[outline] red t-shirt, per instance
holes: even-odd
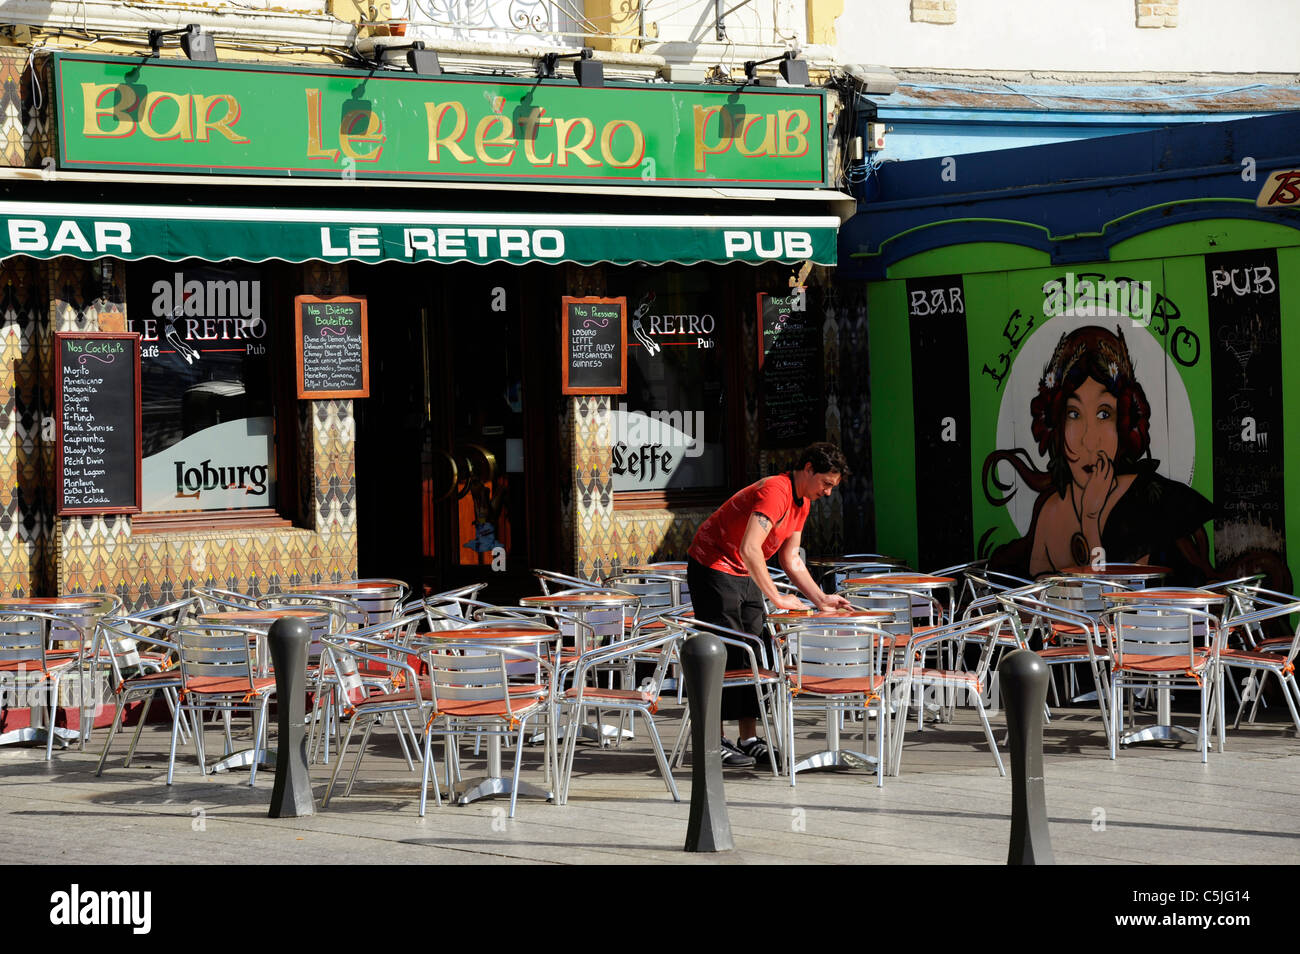
[[[704,522],[697,531],[689,551],[689,556],[708,568],[739,576],[745,576],[749,574],[740,555],[740,546],[751,515],[760,512],[774,524],[762,545],[763,559],[768,560],[791,535],[802,530],[810,511],[811,501],[805,497],[795,499],[792,478],[788,473],[765,478],[736,493]]]

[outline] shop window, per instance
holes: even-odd
[[[222,266],[201,262],[163,263],[149,261],[131,265],[128,274],[128,330],[141,333],[143,527],[149,527],[151,514],[203,516],[203,520],[266,517],[278,521],[275,367],[282,361],[269,309],[270,283],[264,270],[251,266]]]
[[[610,283],[610,293],[627,298],[629,355],[627,394],[611,397],[610,449],[616,505],[623,507],[703,501],[721,496],[727,485],[727,343],[738,335],[729,326],[729,309],[715,271],[698,267],[627,272]]]

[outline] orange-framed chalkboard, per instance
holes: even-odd
[[[328,296],[298,295],[294,300],[297,382],[297,396],[301,399],[316,399],[369,397],[367,299],[363,296]]]
[[[563,394],[624,394],[627,390],[627,321],[626,298],[574,297],[562,296],[562,325],[563,347],[562,390]]]

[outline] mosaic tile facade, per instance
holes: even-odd
[[[52,573],[48,550],[52,498],[49,493],[51,471],[42,459],[42,432],[53,428],[45,423],[47,417],[40,382],[40,327],[49,308],[43,268],[30,260],[16,259],[0,263],[0,332],[3,336],[3,362],[0,366],[0,392],[5,398],[0,418],[0,591],[7,595],[24,595],[47,587]]]
[[[25,49],[11,48],[0,48],[0,166],[35,167],[40,165],[42,156],[50,154],[47,98],[44,94],[49,88],[46,68],[40,68],[38,82],[33,86],[31,72],[27,69],[28,53]]]
[[[134,533],[131,516],[80,516],[55,520],[52,578],[38,586],[32,573],[29,592],[112,591],[133,607],[151,605],[187,596],[196,584],[262,595],[292,583],[343,579],[356,576],[355,425],[351,400],[298,403],[300,523],[306,527]],[[39,331],[38,354],[52,356],[54,331],[98,329],[99,316],[106,311],[125,311],[124,270],[120,263],[60,259],[49,263],[48,302]],[[319,265],[303,267],[301,281],[304,292],[322,294],[344,291],[341,269]],[[53,514],[53,453],[42,456],[41,505],[33,512]],[[40,407],[52,407],[53,368],[48,359],[40,368]],[[21,586],[17,578],[5,581],[7,591]]]

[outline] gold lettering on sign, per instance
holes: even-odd
[[[460,147],[459,143],[468,130],[467,112],[463,104],[455,101],[441,104],[433,103],[426,103],[429,139],[428,159],[432,163],[438,163],[440,159],[440,148],[444,147],[461,163],[471,163],[475,160]],[[445,137],[440,135],[443,118],[449,111],[454,117],[454,124],[451,134]]]
[[[137,105],[138,97],[134,89],[124,84],[108,84],[82,83],[84,115],[82,135],[91,138],[121,138],[129,136],[134,132],[135,124],[129,113]],[[111,129],[104,129],[101,124],[101,117],[111,116],[119,122]],[[103,105],[104,99],[114,91],[118,94],[116,102],[108,106]]]

